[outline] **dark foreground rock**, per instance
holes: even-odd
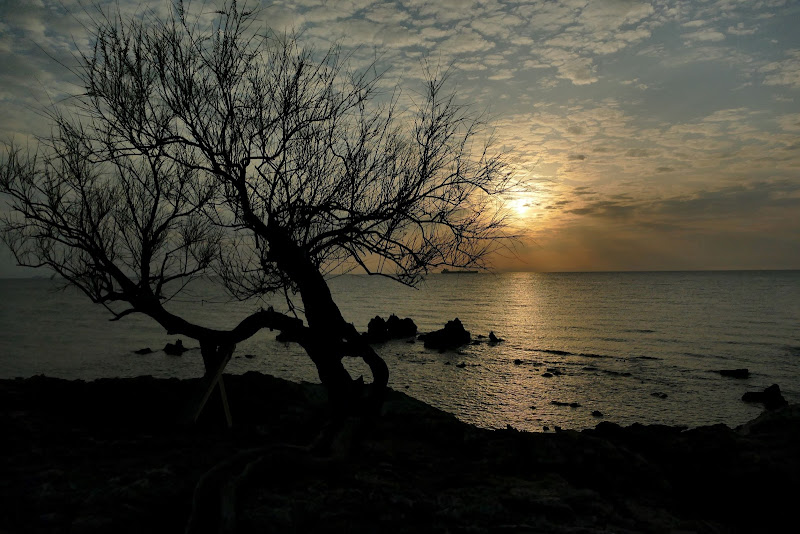
[[[191,516],[198,531],[218,532],[221,523],[231,532],[583,532],[777,532],[794,514],[794,490],[800,481],[800,405],[774,410],[735,430],[721,425],[687,430],[657,425],[620,426],[605,422],[585,432],[563,431],[552,434],[525,433],[511,429],[491,431],[472,427],[399,392],[390,392],[383,417],[369,429],[361,429],[347,453],[333,458],[313,455],[306,448],[325,421],[325,393],[318,385],[292,383],[254,373],[225,377],[234,419],[234,430],[224,431],[217,398],[195,427],[179,425],[187,398],[196,393],[198,381],[158,380],[147,377],[86,382],[39,378],[0,381],[0,422],[3,432],[0,480],[0,532],[164,532],[183,532]],[[196,494],[203,506],[192,509]]]
[[[776,383],[759,392],[747,392],[742,396],[742,400],[746,402],[761,403],[763,404],[766,410],[774,410],[786,406],[788,403],[782,395],[780,388]]]

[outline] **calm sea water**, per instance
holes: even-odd
[[[554,274],[528,273],[433,275],[416,291],[384,279],[348,275],[331,280],[332,290],[346,318],[363,331],[373,315],[413,317],[422,332],[441,328],[446,321],[458,316],[473,337],[493,331],[506,341],[495,346],[483,343],[444,353],[426,350],[420,342],[393,341],[377,347],[391,368],[391,386],[485,428],[512,426],[536,432],[544,427],[588,428],[605,419],[622,424],[657,423],[693,426],[720,423],[736,426],[760,414],[760,407],[740,402],[742,393],[778,383],[788,401],[800,403],[800,271],[750,272],[574,273]],[[69,378],[125,377],[146,374],[162,377],[191,377],[203,374],[199,349],[192,350],[179,357],[168,356],[159,350],[170,338],[147,317],[129,316],[118,322],[108,322],[109,314],[72,289],[59,291],[57,282],[38,279],[0,280],[0,378],[41,374]],[[294,380],[318,381],[312,364],[299,347],[274,341],[275,332],[264,331],[239,346],[227,372],[238,373],[255,370]],[[200,284],[169,306],[193,320],[215,327],[229,327],[266,302],[231,302],[210,284]],[[721,377],[716,370],[750,368],[751,378],[744,380]],[[358,360],[347,361],[354,374],[370,375]],[[132,352],[147,346],[155,353],[141,356]],[[577,408],[553,403],[579,403]],[[275,309],[286,309],[279,300]],[[191,348],[197,343],[183,340]]]

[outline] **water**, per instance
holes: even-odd
[[[778,383],[788,401],[800,403],[800,271],[756,271],[748,272],[595,273],[431,275],[418,291],[381,278],[342,276],[331,281],[332,291],[346,318],[363,331],[374,315],[412,317],[423,332],[441,328],[446,321],[458,316],[474,337],[492,331],[506,340],[495,346],[484,343],[441,354],[424,348],[421,342],[393,341],[376,347],[392,371],[390,385],[480,426],[542,430],[543,426],[581,429],[594,426],[601,420],[694,426],[719,423],[735,426],[758,416],[761,407],[740,402],[742,393]],[[134,315],[109,323],[109,313],[72,289],[57,291],[58,283],[46,279],[0,280],[0,378],[39,374],[80,379],[148,374],[160,377],[191,377],[203,374],[199,349],[174,358],[158,350],[171,338],[149,318]],[[239,345],[227,372],[259,371],[294,380],[317,381],[315,369],[299,347],[274,341],[275,332],[264,331]],[[202,283],[168,306],[192,320],[214,327],[229,327],[266,302],[230,303],[223,293]],[[751,378],[740,380],[719,376],[717,369],[750,368]],[[370,374],[359,360],[346,361],[354,376]],[[146,346],[157,350],[151,355],[137,355],[132,351]],[[576,408],[556,405],[552,402],[581,404]],[[195,341],[183,340],[188,347],[196,347]],[[286,309],[277,299],[275,309]],[[591,415],[597,409],[604,418]]]

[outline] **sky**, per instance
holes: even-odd
[[[515,177],[525,186],[507,198],[518,242],[493,260],[496,270],[573,271],[749,269],[800,269],[800,31],[800,1],[796,0],[615,0],[513,1],[509,0],[295,1],[264,1],[258,18],[274,29],[299,31],[302,39],[323,49],[335,42],[353,51],[353,63],[378,58],[389,79],[411,88],[421,79],[423,62],[452,66],[451,86],[462,100],[490,117],[500,147],[505,151]],[[22,140],[49,130],[38,109],[77,89],[70,84],[71,50],[87,45],[83,10],[76,0],[1,0],[0,13],[0,139]],[[114,0],[124,12],[148,7],[165,13],[171,4],[164,0]],[[0,276],[20,275],[4,248],[0,250]]]

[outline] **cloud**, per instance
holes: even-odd
[[[800,88],[800,50],[795,49],[785,52],[787,58],[780,61],[771,62],[761,67],[759,71],[766,74],[762,83],[767,86],[784,85],[796,89]]]
[[[557,66],[559,77],[569,80],[576,85],[585,85],[597,82],[599,78],[596,75],[596,68],[591,59],[579,58],[568,60]]]
[[[495,45],[491,42],[485,39],[478,33],[470,29],[463,29],[457,33],[446,38],[441,44],[441,50],[446,53],[451,54],[472,54],[486,51],[492,49]]]
[[[800,113],[795,113],[793,114],[787,114],[779,116],[776,119],[780,127],[783,131],[794,132],[800,131]]]
[[[687,43],[698,42],[717,42],[725,40],[725,34],[715,30],[705,29],[699,31],[681,34]]]
[[[654,9],[650,2],[643,2],[636,0],[607,0],[600,2],[589,2],[582,11],[579,19],[589,31],[602,31],[615,30],[625,25],[634,24],[653,14]]]
[[[746,28],[744,24],[740,22],[735,26],[729,26],[726,31],[729,34],[739,36],[751,35],[755,34],[758,30],[758,26],[751,28]]]

